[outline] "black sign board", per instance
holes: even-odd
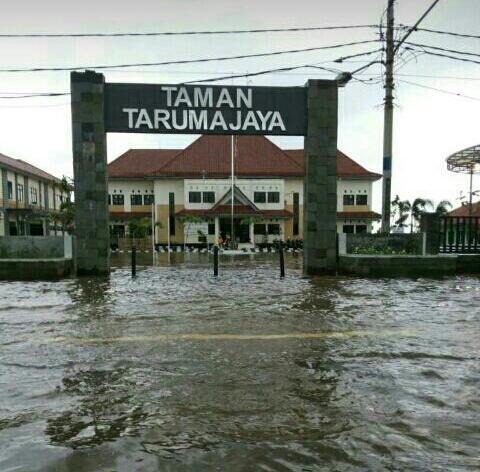
[[[305,135],[307,128],[306,87],[252,87],[244,86],[172,85],[105,83],[105,124],[107,132],[152,133],[275,135]]]

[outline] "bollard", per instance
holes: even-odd
[[[136,275],[136,247],[134,246],[133,245],[131,255],[132,253],[131,262],[132,277],[135,277]]]
[[[284,257],[284,253],[283,244],[281,243],[279,244],[279,248],[280,268],[280,277],[283,278],[285,277],[285,272]]]
[[[214,246],[213,250],[214,260],[214,276],[218,276],[218,256],[219,250],[218,246]]]

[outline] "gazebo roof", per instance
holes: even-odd
[[[471,173],[475,174],[480,173],[480,144],[475,146],[464,149],[453,154],[447,158],[447,166],[448,170],[460,173]]]

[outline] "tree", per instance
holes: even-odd
[[[442,217],[447,215],[449,211],[452,207],[452,204],[447,200],[442,200],[442,201],[438,203],[435,209],[435,214],[438,216]]]
[[[190,227],[193,224],[200,224],[207,221],[207,222],[211,220],[208,218],[197,216],[187,216],[182,218],[184,225],[186,224],[184,234],[185,232],[184,246],[184,250],[185,252],[187,242],[186,241],[189,233]],[[198,230],[197,233],[198,235]]]
[[[74,226],[75,208],[74,204],[71,200],[71,194],[74,188],[73,179],[63,175],[59,188],[63,197],[59,209],[48,213],[48,219],[54,222],[55,229],[58,223],[62,228],[63,232],[70,234],[74,234]]]
[[[394,226],[398,228],[403,228],[407,226],[405,223],[409,217],[409,213],[411,209],[411,203],[407,200],[400,200],[398,194],[391,203],[393,210],[392,214],[394,217]]]
[[[128,229],[130,238],[142,239],[146,237],[149,233],[151,226],[151,219],[146,217],[135,222],[133,221],[128,224]]]
[[[433,204],[431,200],[427,199],[420,198],[416,198],[411,206],[411,233],[413,233],[414,227],[414,222],[418,226],[421,216],[426,212],[428,207],[433,208]]]

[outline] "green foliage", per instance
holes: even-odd
[[[435,209],[435,214],[441,217],[447,215],[449,211],[452,207],[452,204],[447,200],[441,200],[443,201],[439,202]]]
[[[151,226],[151,220],[148,218],[143,218],[138,221],[133,221],[128,224],[128,231],[131,238],[141,239],[146,237],[149,233]]]

